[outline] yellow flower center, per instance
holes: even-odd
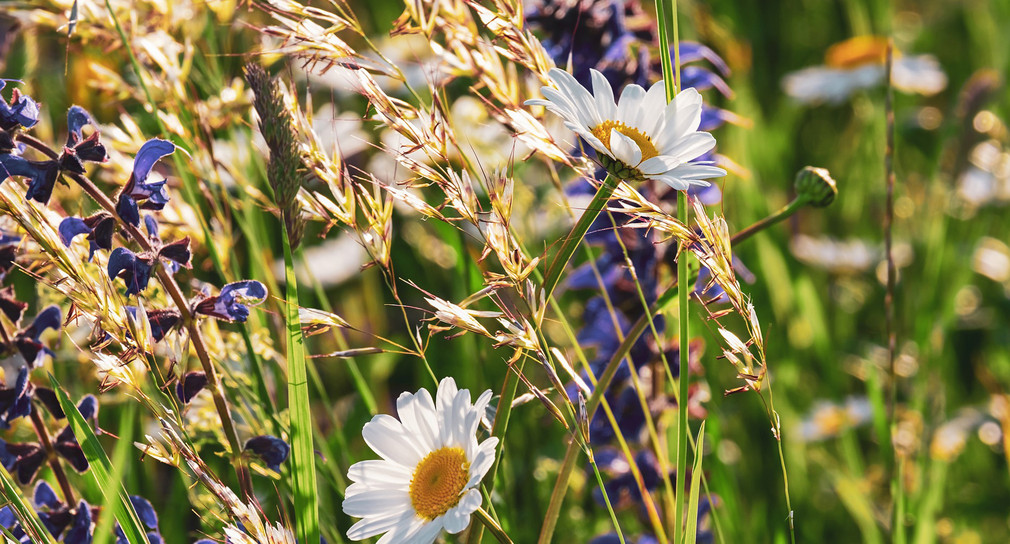
[[[882,65],[886,63],[887,38],[875,36],[857,36],[831,46],[827,51],[825,57],[825,63],[828,67],[843,69],[852,69],[867,65]]]
[[[430,453],[421,460],[416,467],[410,483],[409,493],[414,510],[423,518],[432,520],[444,514],[458,503],[461,497],[461,493],[469,479],[469,464],[464,451],[460,448],[443,447]]]
[[[659,153],[652,141],[650,137],[634,127],[630,127],[619,121],[607,120],[591,129],[591,133],[595,136],[610,150],[610,140],[611,130],[616,130],[634,141],[642,152],[642,161],[658,156]]]

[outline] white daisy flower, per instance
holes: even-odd
[[[544,86],[541,90],[546,100],[528,100],[524,104],[543,106],[563,118],[566,127],[575,132],[599,152],[599,160],[611,174],[625,181],[660,180],[678,190],[685,190],[692,185],[708,186],[706,179],[725,175],[725,170],[705,163],[690,163],[715,147],[715,138],[709,133],[699,131],[702,97],[694,88],[682,90],[671,102],[667,103],[663,81],[656,83],[647,91],[639,85],[630,84],[625,87],[618,102],[609,81],[598,71],[591,70],[593,93],[582,87],[570,73],[554,68],[548,74],[555,87]]]
[[[347,476],[354,482],[346,490],[342,511],[349,515],[363,518],[350,528],[346,536],[353,540],[361,540],[385,533],[378,544],[402,543],[431,544],[443,530],[455,534],[467,527],[471,516],[482,504],[481,492],[475,488],[493,464],[498,438],[491,437],[478,444],[476,431],[493,393],[488,389],[472,404],[469,390],[459,390],[451,376],[439,382],[435,402],[427,390],[421,389],[416,394],[404,393],[396,400],[399,419],[383,414],[377,415],[363,427],[363,440],[383,459],[362,461],[351,466]]]
[[[871,36],[858,36],[831,46],[825,56],[825,65],[810,67],[786,75],[783,80],[783,86],[787,94],[804,103],[841,103],[857,91],[877,87],[885,81],[887,38]],[[928,55],[916,55],[904,56],[895,50],[892,69],[892,84],[900,91],[925,95],[933,95],[943,90],[947,84],[947,77],[935,57]]]

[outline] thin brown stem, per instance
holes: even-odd
[[[32,406],[30,416],[34,429],[39,440],[46,452],[47,461],[57,480],[64,495],[64,502],[70,506],[76,503],[75,495],[60,461],[53,446],[47,430],[36,407]]]
[[[161,283],[178,310],[192,342],[208,381],[207,387],[212,393],[216,410],[221,420],[223,430],[231,450],[231,455],[242,492],[245,497],[254,498],[251,476],[243,460],[241,445],[221,382],[203,339],[199,327],[179,286],[165,267],[157,266],[156,272]],[[123,221],[119,216],[111,199],[106,195],[86,177],[72,172],[62,172],[72,179],[106,211],[110,213],[131,239],[139,245],[144,252],[152,252],[154,249],[149,238],[136,227]],[[16,138],[54,160],[60,156],[43,142],[26,134],[19,134]]]

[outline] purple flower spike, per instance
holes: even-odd
[[[153,260],[149,258],[138,256],[128,249],[120,247],[112,251],[108,264],[108,272],[110,278],[122,277],[127,287],[126,296],[135,295],[146,289],[149,282]]]
[[[19,369],[16,381],[13,387],[0,389],[0,429],[9,429],[11,420],[31,414],[31,394],[28,381],[29,371],[28,367],[24,366]]]
[[[222,288],[220,294],[203,300],[196,305],[195,309],[197,313],[230,321],[245,322],[249,314],[249,309],[245,304],[258,305],[265,300],[267,293],[264,283],[254,280],[246,280],[227,284]]]
[[[287,459],[290,451],[290,446],[283,440],[273,436],[267,435],[261,435],[253,438],[247,441],[244,447],[246,451],[249,451],[258,456],[266,463],[269,468],[277,472],[281,472],[279,465]]]
[[[205,373],[201,371],[191,371],[183,375],[176,384],[176,395],[184,404],[188,404],[198,393],[204,389],[207,383],[207,378]]]
[[[18,127],[31,128],[37,123],[40,114],[37,102],[27,95],[22,95],[18,89],[13,89],[11,100],[9,104],[0,99],[0,127],[4,130],[10,131]]]

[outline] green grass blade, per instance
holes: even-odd
[[[32,506],[26,502],[19,489],[6,469],[0,464],[0,490],[7,504],[11,507],[25,532],[31,537],[33,542],[51,543],[55,542],[48,531],[42,524]]]
[[[67,417],[67,421],[79,443],[90,465],[90,469],[87,474],[101,490],[107,504],[111,506],[113,513],[129,542],[149,544],[146,533],[127,493],[119,480],[112,477],[113,470],[110,462],[93,431],[75,406],[69,399],[54,376],[50,372],[49,377],[51,386],[56,393],[61,406]]]
[[[291,245],[285,230],[283,240],[285,261],[286,307],[288,377],[288,395],[292,453],[291,457],[293,480],[296,533],[300,542],[314,544],[320,542],[320,534],[312,424],[305,353],[299,315],[299,301]]]
[[[701,489],[702,461],[703,460],[705,423],[703,420],[698,432],[696,452],[692,472],[691,486],[689,492],[688,512],[687,523],[685,531],[685,539],[688,544],[696,544],[697,540],[698,514],[698,506]]]

